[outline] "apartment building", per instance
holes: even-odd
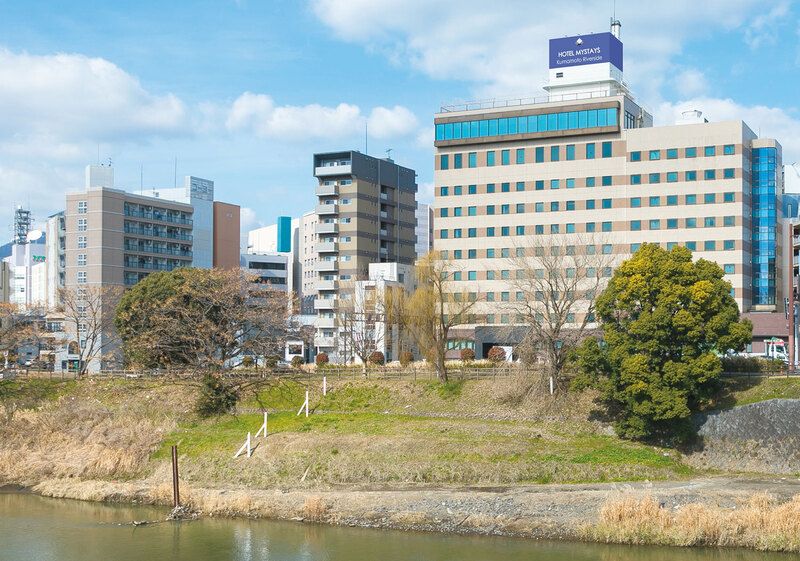
[[[418,259],[428,254],[433,248],[433,236],[434,226],[433,222],[434,214],[433,206],[418,202],[415,214],[415,240],[416,238],[415,250],[416,258]]]
[[[317,352],[327,352],[333,362],[344,359],[336,351],[338,301],[351,299],[355,281],[368,280],[369,264],[394,262],[406,265],[413,264],[415,257],[415,218],[417,185],[414,170],[396,164],[390,159],[379,159],[353,151],[314,154],[314,174],[318,181],[315,192],[319,200],[315,210],[318,221],[314,232],[317,254],[315,287],[318,293],[314,305],[318,313],[316,339]]]
[[[532,255],[557,239],[561,250],[606,253],[614,266],[631,255],[643,242],[656,243],[667,249],[677,244],[690,248],[696,257],[720,263],[739,307],[757,324],[772,322],[785,291],[781,279],[785,272],[780,216],[782,195],[781,146],[776,140],[759,138],[743,121],[707,122],[699,111],[688,112],[676,125],[654,127],[649,113],[636,101],[622,80],[622,44],[615,32],[551,40],[549,95],[540,99],[494,101],[490,103],[443,107],[435,116],[435,220],[434,249],[455,263],[466,290],[477,293],[476,321],[481,327],[481,345],[476,345],[476,356],[493,344],[512,343],[503,339],[518,319],[514,313],[514,255]],[[605,267],[596,274],[611,277],[613,267]]]

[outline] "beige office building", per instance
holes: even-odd
[[[353,151],[314,154],[314,175],[319,180],[315,192],[319,199],[315,210],[318,220],[315,230],[316,274],[317,297],[314,304],[318,314],[315,344],[318,352],[328,353],[332,361],[337,361],[337,300],[351,298],[354,282],[368,279],[370,263],[395,263],[410,265],[415,261],[415,217],[417,188],[414,170],[400,166],[388,159],[379,159]]]
[[[743,121],[707,122],[699,111],[690,111],[675,125],[653,127],[651,116],[634,99],[621,80],[621,60],[615,65],[607,62],[562,68],[551,68],[549,95],[541,99],[500,101],[445,107],[435,115],[435,250],[454,263],[465,290],[477,293],[476,321],[482,326],[474,339],[478,358],[492,344],[513,344],[499,333],[517,321],[514,311],[514,255],[528,255],[558,239],[563,251],[570,247],[609,255],[612,266],[629,257],[643,242],[656,243],[667,249],[677,244],[690,248],[696,257],[716,262],[723,268],[739,307],[755,322],[768,321],[779,305],[783,315],[783,260],[779,216],[782,196],[781,147],[774,139],[760,139]],[[621,45],[615,37],[559,39],[579,46],[602,40]],[[597,273],[610,278],[613,266]],[[558,58],[551,43],[551,62]]]

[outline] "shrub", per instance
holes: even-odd
[[[399,361],[402,367],[406,367],[413,361],[414,357],[412,351],[402,351],[399,356]]]
[[[253,357],[249,356],[245,356],[242,360],[242,366],[246,368],[252,368],[254,365],[254,361]]]
[[[495,346],[491,348],[490,347],[487,357],[490,361],[497,364],[506,361],[506,351],[500,347]]]
[[[316,357],[315,361],[317,366],[323,366],[328,364],[329,362],[329,356],[325,353],[319,353]]]
[[[385,363],[385,357],[383,353],[379,351],[375,351],[369,355],[368,362],[376,365],[383,366]]]
[[[209,417],[215,415],[220,415],[226,413],[232,409],[238,400],[238,394],[235,389],[225,384],[223,378],[217,374],[206,374],[203,379],[201,392],[196,405],[196,409],[199,415],[203,417]]]
[[[298,368],[302,367],[305,363],[304,359],[302,357],[298,356],[294,356],[291,361],[291,366],[294,368]]]
[[[734,356],[732,357],[722,357],[722,372],[762,373],[780,371],[781,367],[786,367],[782,361],[774,359],[769,359],[761,357],[748,357]]]
[[[278,358],[274,356],[270,356],[272,357],[267,357],[265,363],[268,368],[274,368],[277,366],[278,362]]]
[[[475,357],[474,350],[469,348],[465,348],[460,351],[460,359],[465,362],[469,362],[474,361]]]

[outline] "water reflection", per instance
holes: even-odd
[[[659,548],[549,542],[519,539],[457,536],[331,527],[272,521],[203,519],[198,521],[166,523],[136,527],[116,524],[140,520],[158,520],[166,517],[167,509],[102,504],[50,499],[30,495],[0,494],[0,560],[82,560],[156,561],[162,559],[188,560],[355,561],[379,560],[472,561],[495,561],[499,559],[525,559],[553,561],[781,561],[789,559],[788,555],[732,550]]]

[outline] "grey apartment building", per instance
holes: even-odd
[[[478,294],[477,323],[482,344],[476,345],[477,357],[492,343],[503,343],[501,331],[515,323],[512,255],[532,255],[536,248],[557,238],[566,247],[582,246],[578,250],[607,253],[615,265],[632,255],[643,242],[656,243],[667,249],[677,244],[691,248],[695,257],[717,262],[724,271],[738,305],[757,325],[773,316],[785,293],[781,279],[784,272],[780,215],[782,191],[781,148],[777,140],[760,138],[743,121],[707,122],[699,111],[690,111],[675,125],[653,127],[652,118],[634,99],[622,80],[622,45],[616,32],[551,40],[549,95],[541,99],[504,101],[445,107],[435,115],[435,217],[434,250],[456,263],[465,288]],[[611,267],[596,273],[611,277]],[[593,58],[581,55],[588,48]]]
[[[332,361],[337,359],[337,308],[339,300],[351,298],[354,282],[368,279],[369,263],[391,262],[413,264],[415,256],[415,218],[417,185],[414,170],[398,165],[389,159],[379,159],[354,151],[314,154],[314,175],[318,181],[315,191],[319,201],[314,210],[318,220],[315,226],[316,284],[317,295],[314,305],[317,315],[315,345],[318,352],[328,353]]]

